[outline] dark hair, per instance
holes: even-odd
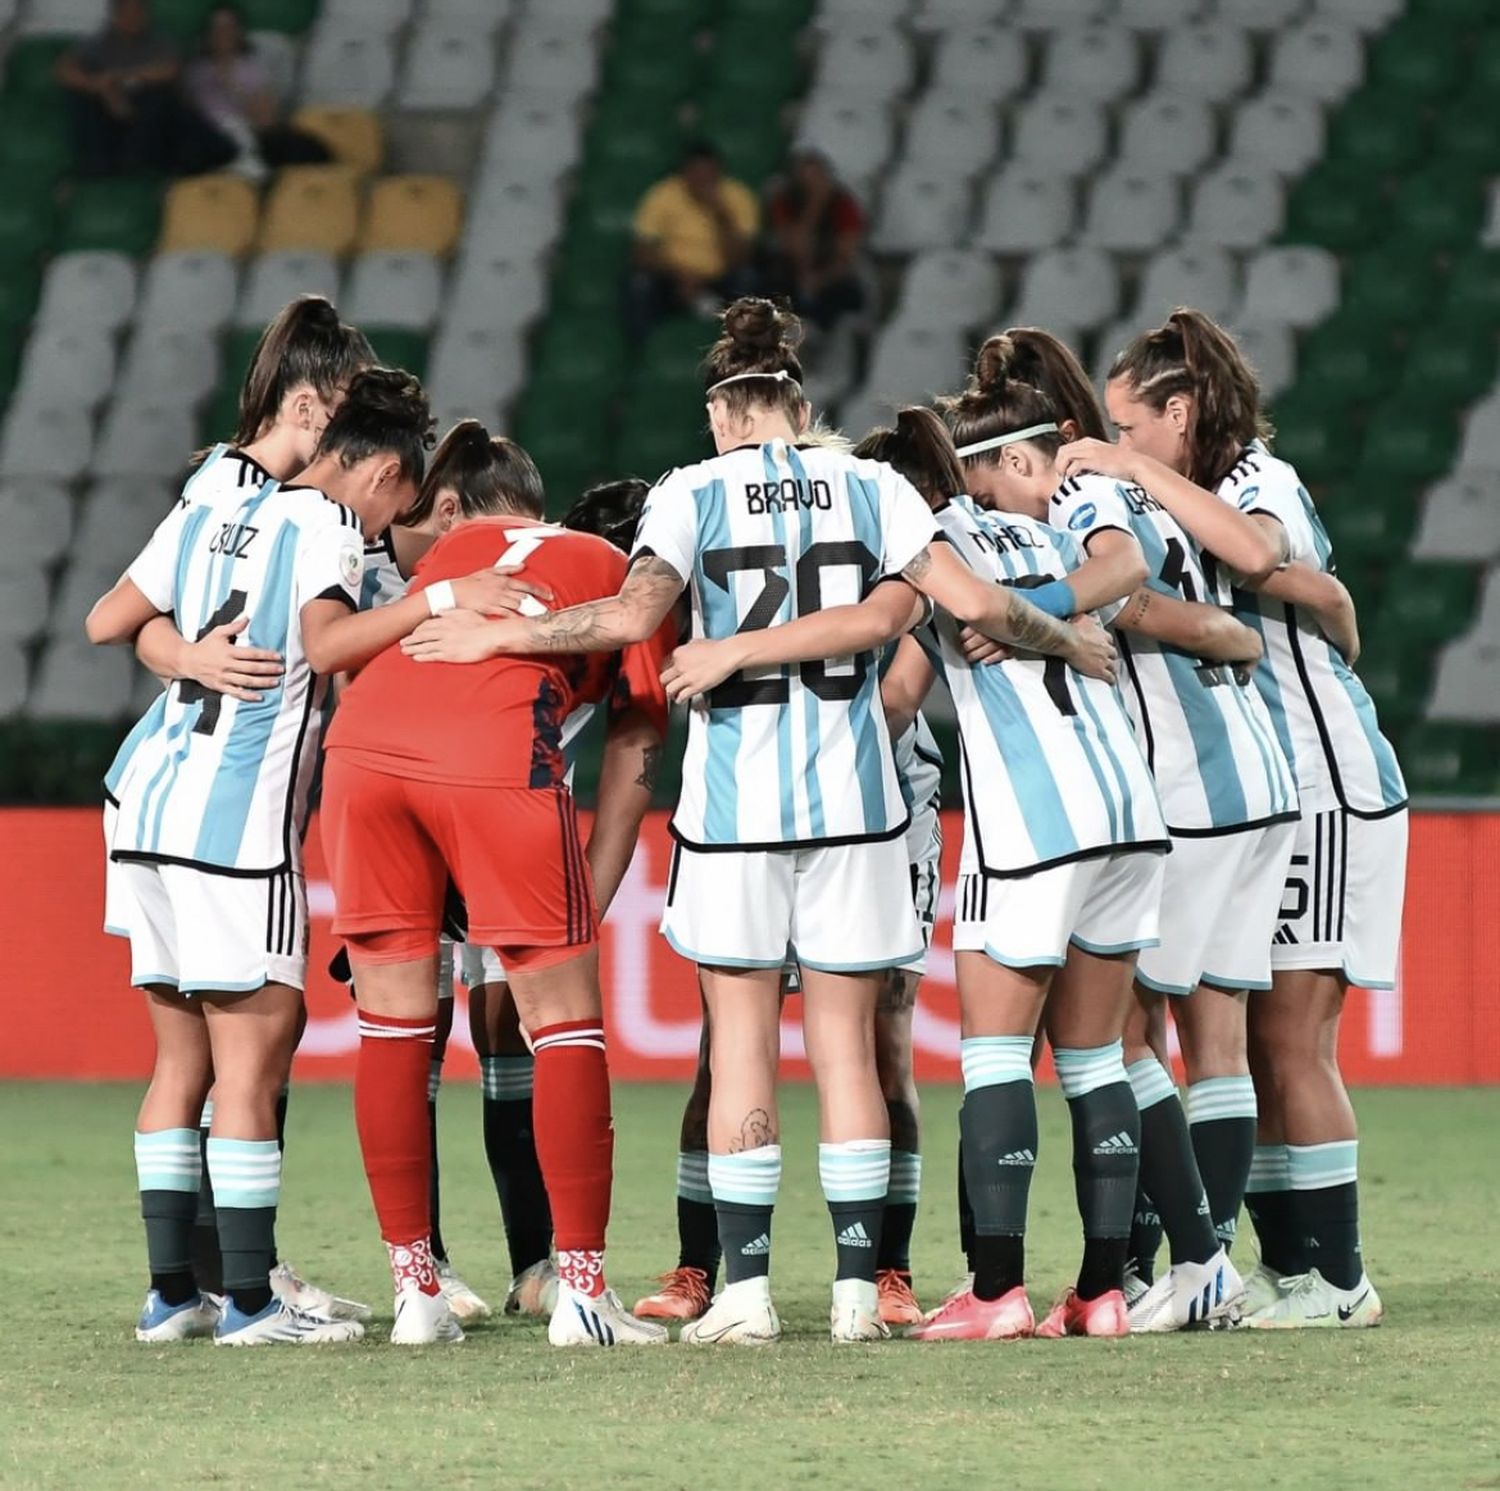
[[[565,528],[597,535],[628,554],[634,545],[635,535],[650,487],[649,483],[640,478],[629,477],[593,485],[584,492],[563,517],[562,524]]]
[[[377,362],[373,351],[361,331],[340,321],[334,306],[322,296],[304,295],[292,301],[268,324],[256,347],[240,393],[238,426],[232,443],[241,447],[254,441],[275,417],[288,393],[302,385],[309,385],[328,403],[361,371]]]
[[[895,428],[880,427],[872,430],[855,446],[853,454],[859,458],[879,461],[891,466],[913,486],[935,510],[965,489],[962,470],[947,428],[937,414],[923,406],[908,406],[898,411]]]
[[[1092,383],[1073,350],[1052,333],[1035,327],[1014,327],[988,340],[980,354],[993,347],[991,367],[1008,377],[1033,386],[1051,398],[1060,423],[1068,420],[1076,427],[1077,437],[1108,438],[1105,416]]]
[[[1037,425],[1059,422],[1060,413],[1052,397],[1032,382],[1023,380],[1012,371],[1018,362],[1034,371],[1038,364],[1029,343],[1019,343],[1009,334],[990,337],[980,348],[971,377],[962,393],[939,401],[939,408],[956,448],[979,443]],[[1049,453],[1055,453],[1063,442],[1060,432],[1048,432],[1026,437]],[[996,448],[961,459],[991,464],[999,460],[1001,452]]]
[[[399,458],[402,476],[419,485],[423,479],[427,452],[434,444],[433,422],[426,394],[416,377],[402,371],[377,366],[358,373],[349,385],[347,395],[321,436],[316,456],[336,456],[346,468],[371,457],[389,454]]]
[[[240,55],[248,55],[254,52],[254,44],[249,34],[246,16],[241,5],[230,0],[220,0],[220,3],[211,4],[204,14],[204,28],[199,50],[205,56],[209,55],[210,39],[209,34],[213,20],[220,12],[228,12],[233,16],[239,27],[240,39],[238,50]]]
[[[710,394],[723,401],[728,415],[742,417],[757,407],[779,408],[794,425],[799,422],[805,400],[802,388],[803,370],[796,350],[802,339],[801,320],[789,309],[784,309],[762,297],[743,297],[730,304],[721,314],[722,333],[709,351],[702,366],[705,388],[710,391],[722,380],[763,373],[765,378],[752,377]]]
[[[406,526],[424,521],[431,514],[439,491],[451,487],[457,494],[464,517],[511,514],[540,519],[546,510],[542,479],[530,455],[518,443],[504,436],[492,437],[479,420],[462,419],[447,432],[438,447],[413,506],[397,520]]]
[[[1162,326],[1138,336],[1112,363],[1108,379],[1125,378],[1133,395],[1158,412],[1174,394],[1192,398],[1192,415],[1189,431],[1187,476],[1202,486],[1213,488],[1230,472],[1247,444],[1256,437],[1269,440],[1273,431],[1260,409],[1260,388],[1255,374],[1231,336],[1201,311],[1178,307]]]
[[[691,139],[683,145],[680,158],[681,164],[686,165],[698,160],[710,160],[717,164],[722,164],[722,153],[712,141],[704,138]]]

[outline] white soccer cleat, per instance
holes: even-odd
[[[215,1346],[308,1345],[343,1343],[362,1339],[364,1327],[358,1321],[332,1319],[311,1315],[290,1306],[280,1299],[274,1297],[270,1304],[256,1315],[248,1316],[239,1311],[230,1300],[224,1309],[214,1333]]]
[[[1206,1263],[1176,1263],[1127,1309],[1131,1333],[1164,1333],[1188,1329],[1212,1328],[1237,1321],[1245,1285],[1222,1247]]]
[[[1245,1279],[1245,1294],[1241,1304],[1242,1314],[1247,1317],[1265,1310],[1282,1298],[1285,1292],[1282,1276],[1259,1261],[1256,1266]]]
[[[1330,1283],[1314,1267],[1305,1274],[1281,1281],[1283,1292],[1281,1298],[1247,1319],[1245,1323],[1255,1329],[1354,1328],[1379,1326],[1383,1317],[1383,1303],[1365,1273],[1352,1289],[1344,1290]]]
[[[270,1273],[270,1286],[276,1298],[291,1308],[306,1314],[336,1321],[368,1322],[373,1313],[370,1305],[338,1296],[301,1278],[289,1263],[282,1261]]]
[[[833,1282],[833,1300],[830,1316],[831,1339],[835,1343],[859,1343],[890,1339],[890,1330],[881,1320],[879,1314],[878,1287],[875,1283],[857,1279],[844,1279]]]
[[[646,1346],[664,1344],[670,1339],[666,1327],[639,1319],[630,1313],[613,1290],[607,1289],[599,1296],[592,1297],[558,1283],[556,1305],[548,1325],[548,1340],[554,1347],[609,1347],[631,1345]]]
[[[759,1346],[774,1343],[781,1335],[781,1323],[771,1300],[768,1277],[760,1276],[725,1286],[702,1317],[683,1328],[679,1341],[697,1345],[731,1345]]]
[[[441,1291],[454,1317],[463,1322],[483,1321],[490,1318],[493,1312],[488,1303],[454,1271],[450,1262],[446,1260],[434,1265]]]
[[[413,1283],[404,1284],[395,1297],[395,1320],[390,1335],[391,1344],[411,1346],[458,1343],[465,1339],[463,1331],[444,1294],[430,1295],[424,1293]]]
[[[147,1295],[135,1329],[135,1337],[138,1342],[156,1344],[180,1342],[212,1336],[219,1319],[219,1309],[206,1294],[197,1294],[190,1300],[174,1306],[166,1304],[154,1288]]]
[[[512,1280],[504,1306],[504,1314],[549,1318],[554,1313],[558,1299],[559,1279],[554,1262],[549,1257],[529,1266]]]
[[[1123,1291],[1128,1310],[1143,1299],[1152,1286],[1143,1279],[1131,1263],[1127,1263],[1124,1275]]]

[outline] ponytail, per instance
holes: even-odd
[[[942,420],[931,409],[909,405],[898,412],[894,429],[882,427],[871,431],[854,448],[854,456],[888,464],[914,486],[932,508],[940,508],[965,488],[962,470],[948,431]]]
[[[510,514],[539,520],[546,510],[542,479],[529,453],[508,437],[492,437],[479,420],[465,419],[456,423],[442,439],[412,507],[397,520],[407,527],[420,523],[430,517],[440,490],[455,490],[463,515],[468,518]]]
[[[1032,385],[1050,398],[1060,423],[1071,422],[1075,428],[1075,438],[1107,439],[1106,421],[1096,393],[1084,369],[1071,349],[1053,334],[1038,328],[1020,327],[1011,329],[990,341],[1005,345],[1004,365],[1007,377]]]
[[[1133,396],[1159,412],[1173,396],[1184,396],[1193,403],[1187,443],[1188,477],[1203,487],[1213,488],[1230,472],[1246,445],[1256,438],[1269,440],[1273,431],[1260,409],[1261,397],[1257,377],[1231,336],[1201,311],[1178,307],[1162,326],[1139,336],[1113,360],[1108,380],[1125,379]]]
[[[939,408],[955,447],[982,447],[961,458],[991,465],[999,460],[1000,445],[989,445],[1026,430],[1025,438],[1052,456],[1064,442],[1058,426],[1063,416],[1051,395],[1035,383],[1018,375],[1024,371],[1040,377],[1045,358],[1036,339],[1047,335],[1039,332],[1019,337],[1013,332],[992,336],[980,348],[970,380],[961,394],[939,401]]]
[[[641,512],[651,489],[649,483],[640,478],[628,477],[595,485],[586,490],[561,520],[563,527],[601,537],[628,554],[633,549]]]
[[[237,426],[232,444],[246,446],[260,437],[275,420],[287,395],[298,386],[310,385],[325,403],[331,404],[357,373],[377,361],[367,340],[357,329],[341,322],[333,305],[322,296],[306,295],[293,300],[268,324],[256,347],[241,389]]]

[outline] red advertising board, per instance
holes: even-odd
[[[5,951],[0,989],[0,1078],[141,1078],[150,1071],[151,1041],[139,998],[129,989],[126,945],[102,932],[103,857],[99,814],[85,809],[0,809],[0,947]],[[1399,1084],[1500,1083],[1500,814],[1418,814],[1413,822],[1400,987],[1389,993],[1354,992],[1344,1024],[1342,1060],[1351,1082]],[[690,1075],[698,1046],[698,999],[694,972],[656,933],[670,851],[664,816],[653,816],[605,929],[602,965],[612,1070],[621,1079],[681,1079]],[[357,1027],[347,993],[323,972],[334,947],[329,928],[332,901],[315,826],[308,853],[313,969],[308,992],[310,1020],[296,1063],[300,1079],[351,1078]],[[960,823],[950,814],[940,930],[915,1020],[918,1074],[926,1080],[957,1079],[958,1023],[949,930]],[[786,1006],[783,1045],[789,1075],[806,1075],[795,999]],[[452,1076],[473,1075],[476,1066],[459,1016],[449,1057]]]

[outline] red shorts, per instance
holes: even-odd
[[[436,952],[449,876],[468,905],[468,942],[497,949],[508,967],[537,970],[579,955],[597,940],[594,888],[579,840],[574,800],[566,789],[457,785],[400,778],[356,765],[334,750],[325,759],[321,830],[335,896],[334,932],[353,941],[372,934],[411,933],[380,938],[381,950],[364,961],[406,962]]]

